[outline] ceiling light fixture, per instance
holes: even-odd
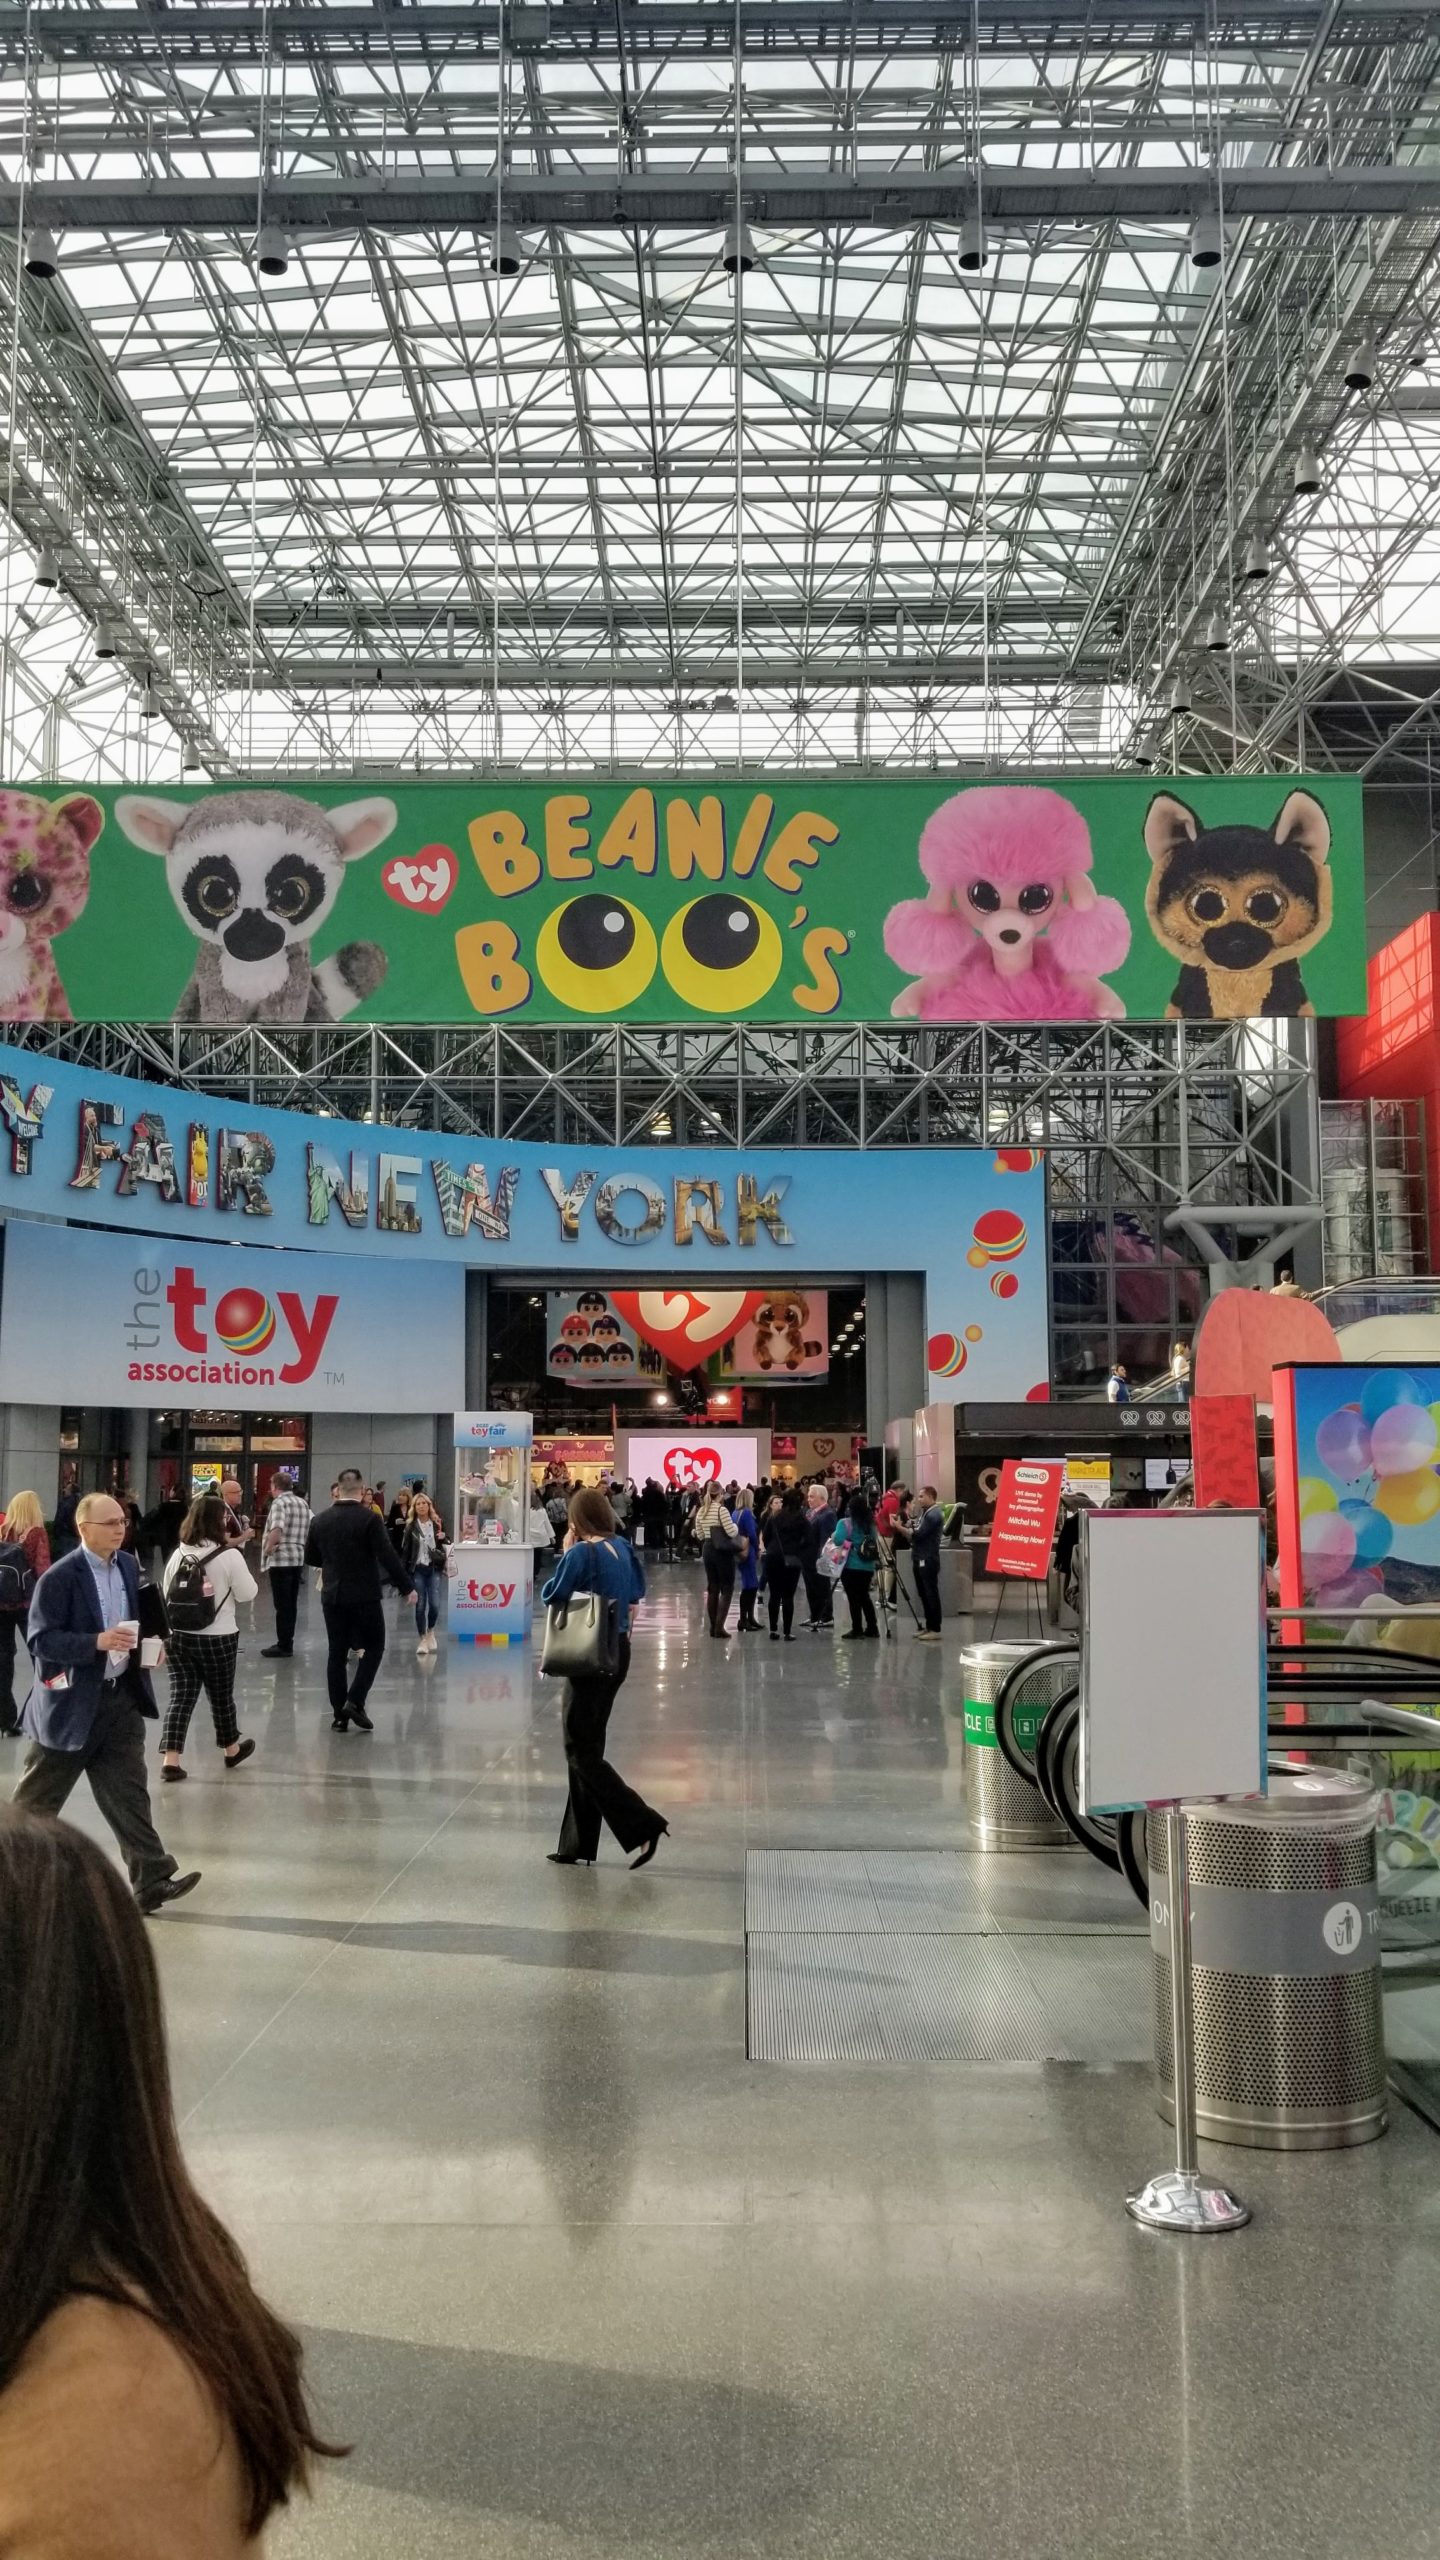
[[[148,678],[141,697],[140,706],[140,717],[147,721],[160,715],[162,707],[160,697],[152,678]]]
[[[1293,487],[1296,495],[1314,494],[1320,489],[1322,482],[1319,458],[1313,445],[1307,444],[1300,449],[1295,461],[1293,473]]]
[[[113,660],[118,654],[118,633],[110,622],[100,621],[96,626],[94,647],[97,660]]]
[[[24,249],[24,268],[27,275],[39,280],[51,280],[58,274],[59,260],[58,247],[54,234],[46,225],[37,224],[27,233]]]
[[[1366,339],[1357,346],[1345,362],[1344,379],[1348,388],[1359,391],[1370,388],[1377,370],[1378,358],[1374,340]]]
[[[1226,620],[1220,612],[1216,611],[1210,617],[1206,627],[1204,647],[1213,654],[1220,654],[1229,650],[1230,642]]]
[[[1191,682],[1188,677],[1177,675],[1172,685],[1170,701],[1171,716],[1182,716],[1190,713],[1193,707]]]
[[[59,586],[59,568],[54,551],[46,544],[37,551],[34,567],[34,584],[43,589],[53,589]]]
[[[254,246],[255,261],[259,275],[269,278],[283,277],[287,271],[290,257],[290,244],[286,233],[277,225],[265,223],[257,230]]]
[[[1271,563],[1267,547],[1263,538],[1258,534],[1251,537],[1244,556],[1243,575],[1247,581],[1262,581],[1271,575]]]
[[[490,272],[502,278],[512,278],[520,273],[525,263],[525,253],[517,234],[510,224],[501,221],[486,244]]]
[[[730,275],[750,273],[758,263],[754,239],[747,222],[732,222],[727,229],[720,262],[724,272]]]
[[[1219,266],[1223,253],[1223,232],[1218,211],[1211,205],[1197,211],[1192,220],[1189,236],[1189,255],[1192,265],[1202,270]]]
[[[963,272],[972,273],[982,270],[987,263],[988,247],[983,221],[977,206],[965,215],[960,226],[956,261]]]

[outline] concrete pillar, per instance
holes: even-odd
[[[465,1276],[464,1410],[483,1411],[488,1410],[490,1398],[488,1374],[488,1276],[484,1271],[471,1269]]]
[[[875,1445],[883,1444],[886,1423],[897,1418],[910,1419],[926,1397],[926,1382],[923,1279],[919,1273],[898,1272],[865,1276],[866,1440]]]

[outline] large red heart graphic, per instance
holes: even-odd
[[[709,1446],[683,1447],[669,1449],[662,1458],[663,1469],[668,1483],[681,1487],[704,1484],[718,1480],[721,1470],[721,1457],[718,1451]]]
[[[692,1370],[737,1333],[765,1301],[763,1290],[711,1292],[677,1288],[635,1291],[610,1289],[611,1303],[626,1324],[681,1371]]]
[[[446,905],[458,882],[459,868],[456,856],[447,845],[433,844],[422,847],[414,857],[394,857],[382,868],[382,883],[388,896],[398,904],[412,912],[437,913]]]

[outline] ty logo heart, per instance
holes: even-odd
[[[440,843],[423,847],[415,857],[394,857],[382,868],[382,883],[388,896],[401,906],[417,912],[437,913],[446,905],[458,882],[459,864],[451,848]]]
[[[700,1485],[718,1480],[721,1469],[721,1454],[710,1446],[685,1447],[681,1446],[666,1451],[662,1462],[665,1475],[671,1485],[681,1487]]]
[[[738,1332],[765,1301],[765,1291],[704,1292],[685,1289],[634,1291],[612,1289],[609,1293],[613,1307],[627,1325],[682,1372],[693,1369]]]
[[[826,1458],[833,1454],[835,1447],[834,1438],[815,1436],[812,1444],[817,1457]]]

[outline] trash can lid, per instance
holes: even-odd
[[[1271,1773],[1267,1796],[1187,1806],[1187,1811],[1203,1821],[1291,1831],[1316,1830],[1347,1837],[1359,1836],[1373,1826],[1378,1812],[1378,1795],[1366,1780],[1348,1772],[1319,1769]]]
[[[1066,1645],[1046,1645],[1033,1640],[1029,1642],[1007,1641],[980,1642],[963,1648],[959,1657],[962,1663],[977,1668],[1015,1663],[1032,1656],[1073,1651],[1073,1647]]]

